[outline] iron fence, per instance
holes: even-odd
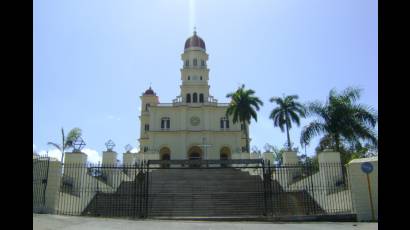
[[[148,165],[151,172],[148,178],[149,182],[148,200],[148,213],[149,217],[182,217],[190,216],[223,217],[243,216],[252,217],[263,216],[267,214],[266,197],[264,187],[263,160],[173,160],[169,161],[153,160],[149,160]]]
[[[152,160],[130,165],[72,164],[64,164],[62,177],[58,200],[57,214],[114,217],[143,218],[184,217],[259,217],[314,216],[353,214],[349,185],[344,167],[339,164],[322,164],[318,166],[302,164],[277,166],[261,159],[250,160]],[[47,173],[47,160],[39,161],[33,160],[33,205],[38,207],[44,204]]]
[[[131,217],[136,218],[145,217],[147,212],[146,203],[147,184],[146,179],[147,173],[146,164],[137,165],[77,164],[64,164],[64,173],[59,196],[59,204],[57,210],[57,214],[74,215],[104,216],[107,217]]]
[[[321,163],[320,165],[302,164],[271,166],[272,170],[272,179],[274,206],[274,216],[317,215],[350,214],[354,212],[352,207],[351,194],[348,181],[348,176],[343,165],[336,163]]]

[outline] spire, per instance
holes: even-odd
[[[193,30],[194,37],[196,34],[196,27],[194,27],[194,32]]]

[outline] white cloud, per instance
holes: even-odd
[[[139,149],[140,148],[136,147],[134,148],[129,152],[134,153],[138,153],[139,151]]]
[[[87,159],[88,162],[95,163],[101,162],[102,160],[98,152],[95,150],[87,148],[85,148],[81,151],[84,153],[88,156]]]
[[[54,158],[58,159],[56,160],[61,160],[61,154],[60,150],[56,149],[53,149],[49,150],[41,150],[39,153],[40,156],[48,156]]]
[[[85,148],[81,151],[87,155],[87,161],[93,163],[97,163],[102,161],[100,156],[98,152],[95,150],[87,148]],[[48,156],[54,158],[55,158],[60,161],[61,159],[61,152],[57,149],[53,149],[49,150],[41,150],[39,153],[39,155],[44,156]]]
[[[113,115],[108,115],[107,114],[106,119],[110,120],[114,120],[119,121],[121,120],[120,117],[117,117]]]

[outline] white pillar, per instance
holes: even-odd
[[[135,162],[136,164],[136,155],[135,153],[125,152],[127,153],[123,153],[123,167],[125,168],[125,172],[129,178],[134,179],[136,171],[135,172],[136,167]]]
[[[62,174],[62,167],[61,162],[54,158],[39,157],[35,156],[33,158],[33,182],[34,180],[38,183],[33,183],[33,211],[43,213],[55,213],[56,209],[58,206],[58,201],[60,185]],[[41,201],[41,205],[37,202]]]
[[[87,156],[85,153],[79,152],[67,152],[65,155],[64,166],[64,170],[63,183],[67,185],[72,185],[72,192],[77,193],[81,190],[83,182],[85,179],[87,171],[86,164],[87,160]]]
[[[126,152],[127,153],[123,153],[123,164],[127,166],[134,166],[135,162],[135,155],[134,153]]]
[[[282,179],[283,177],[284,181],[281,182],[287,185],[291,184],[294,180],[294,178],[300,174],[301,170],[299,163],[298,157],[297,156],[297,152],[293,151],[286,151],[282,153],[283,163],[282,162],[283,169],[278,173],[283,173]]]
[[[106,165],[115,166],[117,165],[117,153],[114,151],[103,151],[102,160],[102,165]]]
[[[326,149],[322,152],[318,153],[318,157],[320,177],[323,185],[327,193],[328,193],[335,189],[336,187],[337,182],[342,181],[343,179],[342,165],[340,155],[340,153],[332,150]]]
[[[263,158],[266,162],[269,161],[271,166],[274,162],[273,153],[271,152],[266,152],[268,153],[263,153]]]
[[[365,221],[378,220],[378,157],[367,158],[357,159],[353,160],[347,164],[347,168],[349,179],[349,183],[351,191],[353,208],[357,215],[357,221]],[[369,173],[369,181],[367,178],[367,174],[361,170],[362,164],[366,162],[371,164],[373,168],[373,171]],[[373,220],[372,213],[372,204],[373,208],[374,219]],[[368,191],[370,186],[370,192]]]
[[[117,168],[116,169],[117,163],[117,154],[115,151],[111,151],[109,150],[107,151],[103,151],[102,160],[102,170],[103,174],[107,179],[107,183],[110,185],[114,185],[114,182],[116,182]]]
[[[298,162],[297,152],[293,151],[286,151],[282,153],[283,161],[283,165],[297,165],[299,161]]]
[[[62,167],[61,162],[56,159],[51,158],[49,162],[49,167],[47,183],[46,192],[46,198],[45,202],[46,206],[46,212],[54,214],[56,211],[58,207],[59,197],[59,193],[61,184],[62,172]]]

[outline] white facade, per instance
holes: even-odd
[[[233,124],[232,119],[225,117],[228,103],[220,103],[210,95],[208,82],[209,78],[209,70],[207,65],[208,55],[205,49],[205,44],[195,31],[193,36],[187,39],[184,51],[181,57],[183,64],[181,71],[181,79],[180,94],[170,103],[160,103],[156,94],[150,87],[141,97],[141,113],[139,118],[141,122],[139,143],[140,145],[140,151],[138,155],[138,160],[161,159],[219,159],[223,158],[234,159],[238,159],[249,158],[248,154],[243,154],[245,143],[245,137],[242,131],[239,123]]]

